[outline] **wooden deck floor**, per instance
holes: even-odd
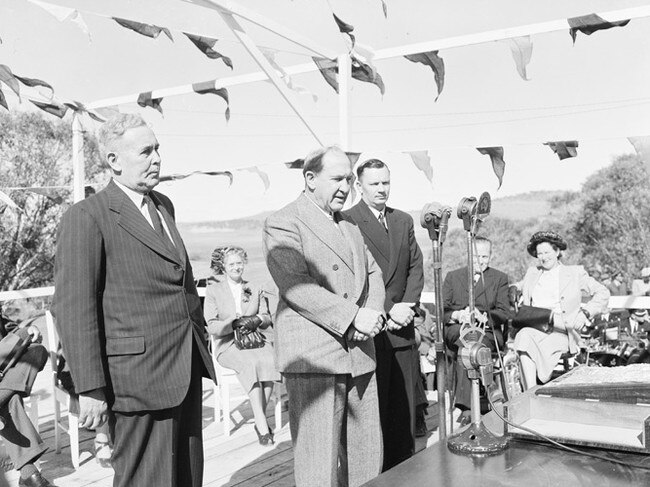
[[[231,403],[235,410],[233,416],[238,422],[229,438],[224,436],[221,423],[214,423],[212,387],[205,380],[203,416],[205,463],[204,485],[214,487],[259,487],[264,486],[283,487],[294,486],[293,473],[293,457],[286,409],[283,413],[282,428],[276,434],[276,443],[273,448],[259,445],[253,428],[252,413],[248,403],[241,398],[243,391],[233,391]],[[68,435],[63,434],[63,448],[60,454],[54,453],[53,405],[49,389],[50,372],[47,366],[37,379],[34,392],[42,397],[39,402],[40,416],[39,427],[43,440],[51,448],[40,460],[40,467],[44,475],[57,486],[68,487],[92,486],[97,487],[111,487],[113,474],[112,469],[102,469],[93,457],[93,432],[80,430],[81,466],[76,472],[71,463]],[[422,449],[437,441],[437,412],[435,407],[430,407],[427,421],[430,432],[426,438],[418,439],[417,450]],[[10,486],[18,486],[18,473],[14,470],[6,473]],[[273,424],[272,407],[269,407],[269,423]]]

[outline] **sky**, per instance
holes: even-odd
[[[494,198],[538,190],[577,190],[588,175],[609,164],[614,156],[634,152],[626,137],[650,134],[650,19],[634,19],[625,27],[598,32],[588,37],[580,34],[574,46],[567,30],[532,36],[533,52],[526,82],[519,77],[507,43],[493,42],[439,51],[446,68],[445,87],[437,102],[433,75],[428,68],[399,57],[375,62],[387,88],[383,97],[374,85],[353,81],[350,100],[350,150],[385,160],[392,170],[391,206],[413,211],[434,200],[455,206],[462,197],[489,191]],[[181,0],[50,0],[55,4],[78,8],[89,28],[92,40],[71,22],[62,23],[27,0],[1,0],[0,7],[0,62],[22,76],[40,78],[53,85],[58,98],[89,102],[259,71],[258,67],[215,12]],[[226,179],[198,176],[159,185],[159,189],[173,199],[179,221],[214,221],[243,217],[278,208],[296,198],[303,185],[300,171],[286,169],[282,163],[300,158],[318,145],[269,82],[230,87],[231,121],[224,120],[225,103],[216,96],[191,94],[166,98],[163,102],[164,115],[132,103],[119,106],[122,111],[142,113],[160,139],[164,173],[184,173],[195,170],[234,170],[234,184],[229,187]],[[243,0],[239,3],[339,53],[348,49],[332,18],[332,11],[352,26],[358,43],[378,49],[649,4],[638,0],[520,0],[466,1],[387,0],[388,18],[384,19],[380,0]],[[328,145],[339,142],[337,97],[318,72],[293,77],[319,98],[296,94],[296,101]],[[307,50],[245,21],[241,23],[257,44],[275,49],[278,63],[285,66],[311,62]],[[234,70],[204,56],[180,32],[187,31],[219,38],[216,48],[233,59]],[[118,26],[109,16],[123,17],[170,28],[176,42],[162,35],[154,41]],[[480,146],[504,146],[506,171],[500,190],[488,157],[475,151]],[[560,162],[543,141],[579,140],[578,157]],[[432,185],[412,164],[406,150],[429,150],[434,174]],[[269,174],[271,185],[267,192],[256,174],[236,170],[256,165]],[[12,110],[29,109],[10,93],[6,94]],[[96,130],[97,124],[87,123],[87,130]]]

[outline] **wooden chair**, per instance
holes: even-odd
[[[54,403],[54,419],[55,451],[57,454],[61,452],[61,431],[68,433],[70,440],[70,450],[72,463],[75,469],[79,469],[79,427],[78,416],[70,412],[70,407],[75,401],[78,409],[78,398],[71,397],[67,391],[60,385],[57,375],[57,362],[59,346],[59,339],[51,312],[49,310],[45,313],[48,337],[48,348],[51,368],[52,370],[52,396]],[[61,405],[63,404],[68,412],[68,427],[66,428],[62,421]]]
[[[234,370],[223,367],[217,362],[215,352],[215,338],[210,335],[210,345],[212,353],[212,360],[218,382],[214,386],[214,414],[215,422],[222,422],[224,435],[228,438],[234,425],[230,403],[231,399],[249,398],[247,395],[242,395],[231,398],[230,391],[230,386],[239,384]],[[274,402],[274,431],[276,432],[280,430],[282,426],[282,395],[284,387],[282,383],[279,382],[275,384],[272,395]]]

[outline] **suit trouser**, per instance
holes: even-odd
[[[201,368],[199,352],[193,345],[191,381],[185,398],[180,405],[172,408],[155,411],[131,412],[115,412],[115,427],[114,452],[111,460],[115,471],[113,487],[201,487],[203,478],[202,409],[202,387]]]
[[[15,468],[19,470],[26,464],[35,462],[47,449],[38,433],[25,411],[22,401],[22,396],[28,397],[38,373],[43,369],[48,357],[47,349],[40,345],[31,345],[20,358],[14,366],[8,370],[0,383],[0,389],[12,390],[16,392],[0,410],[0,414],[5,421],[5,425],[0,434],[5,441],[6,450]]]
[[[382,447],[375,374],[370,373],[355,377],[348,374],[337,375],[310,373],[284,373],[288,395],[290,427],[294,451],[294,473],[297,487],[359,486],[380,474],[382,456]]]
[[[389,349],[376,349],[377,367],[377,379],[380,417],[383,436],[384,452],[383,471],[387,470],[409,458],[414,454],[415,444],[415,400],[416,382],[419,378],[419,363],[415,361],[415,345]]]
[[[467,371],[461,363],[456,363],[456,377],[455,406],[465,410],[471,409],[471,381],[468,376]],[[460,341],[460,324],[445,325],[444,332],[444,336],[447,347],[456,352],[463,345]],[[494,353],[496,350],[494,336],[491,331],[487,331],[481,341],[485,345]]]

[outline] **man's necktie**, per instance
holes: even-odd
[[[378,219],[380,223],[383,227],[386,232],[388,232],[388,230],[385,218],[383,211],[382,213],[379,213]]]
[[[159,236],[167,243],[171,243],[170,239],[164,229],[159,215],[154,203],[149,195],[145,195],[144,198],[154,229]]]

